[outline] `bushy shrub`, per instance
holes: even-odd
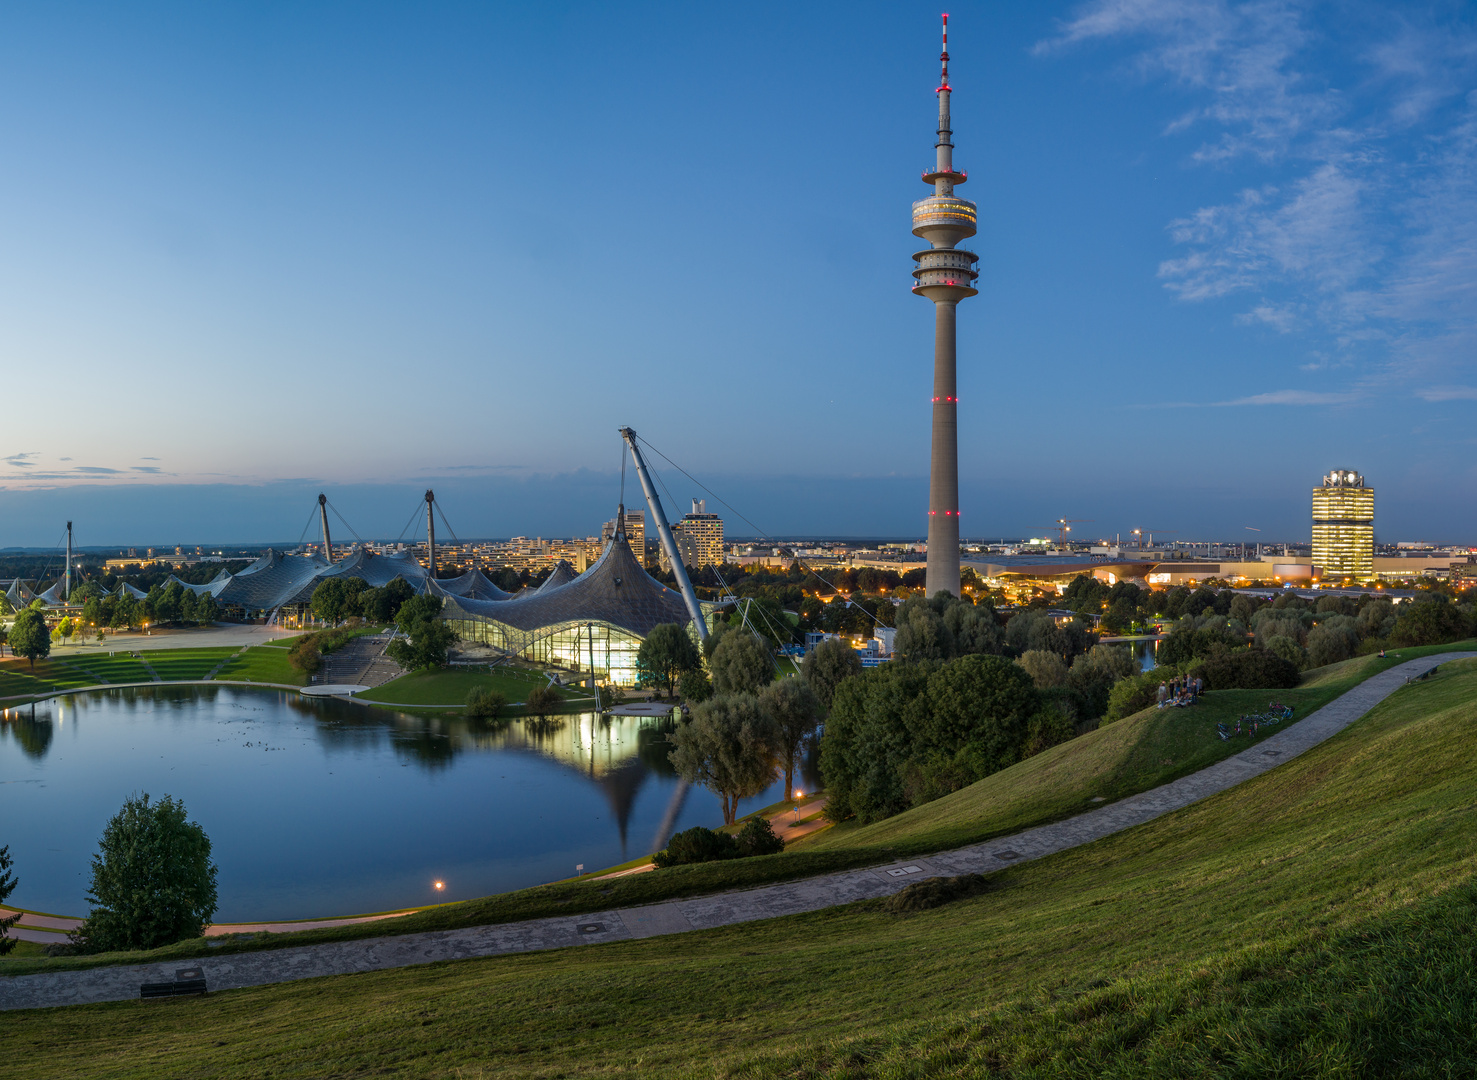
[[[698,826],[673,835],[665,850],[656,853],[653,857],[654,864],[660,868],[684,864],[723,860],[739,857],[741,853],[738,842],[733,836]]]
[[[947,903],[991,891],[996,887],[989,878],[977,873],[973,873],[950,877],[933,877],[911,883],[895,894],[882,902],[883,909],[894,914],[903,914],[935,908]]]
[[[1033,756],[1051,747],[1070,740],[1077,735],[1077,721],[1075,717],[1069,716],[1058,705],[1054,704],[1037,712],[1028,722],[1025,746],[1022,751],[1022,758]]]
[[[317,634],[307,634],[297,639],[289,649],[289,661],[293,667],[309,675],[314,674],[320,670],[323,663]]]
[[[541,717],[545,716],[556,709],[562,702],[562,697],[550,686],[546,684],[539,684],[527,693],[525,707],[530,714]]]
[[[486,719],[496,719],[505,707],[507,703],[504,695],[487,687],[478,686],[472,688],[466,699],[465,712],[470,717]]]
[[[1157,691],[1161,683],[1177,673],[1177,668],[1161,666],[1146,672],[1120,680],[1111,689],[1108,696],[1108,705],[1104,720],[1110,722],[1122,719],[1155,704]]]
[[[762,816],[757,815],[746,821],[737,838],[737,845],[742,856],[752,856],[774,854],[784,851],[784,840],[776,835],[770,821]]]
[[[1204,678],[1209,689],[1283,689],[1296,686],[1299,680],[1299,671],[1293,663],[1267,650],[1254,646],[1248,648],[1219,651],[1205,659],[1198,672]]]

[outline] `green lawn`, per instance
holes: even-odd
[[[216,679],[261,682],[293,685],[306,685],[308,676],[292,666],[288,659],[289,653],[288,648],[275,645],[252,646],[242,655],[232,660],[216,675]]]
[[[89,682],[125,683],[152,682],[153,676],[143,663],[120,651],[117,655],[95,654],[70,657],[65,661],[72,667],[99,676]]]
[[[994,875],[996,890],[929,911],[896,916],[877,902],[674,937],[299,982],[164,1003],[134,1002],[10,1013],[0,1028],[0,1077],[67,1075],[233,1077],[268,1076],[890,1078],[941,1077],[1459,1077],[1477,1073],[1477,833],[1469,825],[1477,758],[1469,749],[1477,716],[1477,667],[1468,662],[1400,691],[1349,730],[1264,776],[1124,834]]]
[[[0,696],[43,693],[95,684],[96,680],[82,672],[50,658],[38,659],[33,668],[29,661],[7,657],[0,664]]]
[[[215,668],[239,652],[237,648],[219,647],[172,650],[143,654],[150,665],[164,681],[203,680]]]
[[[490,670],[486,668],[458,668],[409,673],[358,696],[358,700],[409,706],[458,706],[464,704],[468,694],[473,687],[484,686],[503,694],[509,703],[522,702],[535,686],[547,684],[547,678],[538,672],[517,668],[498,667]],[[561,689],[561,696],[577,699],[577,691]]]

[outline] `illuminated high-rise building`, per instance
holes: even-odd
[[[725,559],[724,546],[724,523],[719,515],[706,512],[705,500],[693,499],[691,512],[683,517],[680,525],[683,536],[691,540],[696,561],[690,564],[696,567],[711,565],[722,565]]]
[[[1312,560],[1315,566],[1321,567],[1324,578],[1369,578],[1373,576],[1373,538],[1374,490],[1364,485],[1364,477],[1350,470],[1336,470],[1323,477],[1321,485],[1312,491]]]
[[[979,256],[954,245],[976,234],[977,210],[975,204],[954,195],[955,186],[967,181],[967,174],[953,167],[948,71],[947,14],[943,22],[942,78],[937,90],[938,118],[935,165],[921,177],[935,189],[933,195],[912,204],[913,234],[930,242],[931,248],[915,254],[914,292],[935,302],[935,337],[926,593],[931,596],[942,590],[959,597],[961,576],[959,510],[956,366],[956,309],[959,301],[978,294],[973,285],[978,276],[974,266]]]

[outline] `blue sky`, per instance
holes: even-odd
[[[617,426],[631,425],[769,532],[905,535],[925,530],[932,305],[910,294],[909,207],[932,155],[939,7],[895,2],[793,5],[229,4],[8,6],[0,17],[0,545],[51,544],[68,516],[85,544],[293,540],[323,489],[362,535],[396,535],[426,485],[438,488],[458,535],[589,534],[619,493]],[[1477,21],[1464,5],[1103,0],[1080,5],[964,3],[950,9],[956,155],[980,210],[981,295],[960,308],[962,527],[965,535],[1023,535],[1060,516],[1091,520],[1084,533],[1176,528],[1181,536],[1307,537],[1308,489],[1330,468],[1358,468],[1377,490],[1379,539],[1477,539]],[[674,501],[702,493],[667,468]]]

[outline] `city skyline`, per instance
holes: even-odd
[[[767,532],[916,536],[927,508],[927,316],[901,289],[899,234],[934,104],[917,88],[936,76],[937,10],[919,5],[841,5],[720,12],[657,7],[616,12],[578,3],[564,9],[361,9],[349,35],[331,10],[91,13],[85,22],[44,10],[5,16],[12,167],[0,181],[0,225],[9,239],[3,348],[12,377],[0,456],[0,546],[47,546],[70,517],[83,544],[247,543],[295,536],[322,488],[365,535],[395,535],[415,493],[434,483],[463,535],[581,535],[614,512],[620,424],[632,423]],[[1463,179],[1475,158],[1471,17],[1445,9],[1353,7],[1337,20],[1320,8],[1171,3],[1141,10],[1100,2],[1017,11],[955,8],[953,80],[970,105],[960,129],[975,200],[990,208],[980,244],[983,291],[959,335],[960,439],[961,534],[1026,535],[1065,515],[1109,535],[1144,525],[1228,538],[1248,525],[1290,540],[1306,536],[1306,477],[1354,467],[1382,491],[1377,540],[1471,540],[1473,370],[1468,251],[1477,205]],[[680,306],[661,282],[674,240],[725,250]],[[792,295],[772,274],[774,256],[804,228],[820,271]],[[671,56],[688,54],[700,41],[705,76],[685,99],[664,92]],[[544,210],[535,171],[568,163],[560,182],[580,220]],[[827,161],[824,204],[795,200],[794,164]],[[702,184],[667,184],[651,168],[675,156]],[[581,281],[577,305],[549,284],[571,266]],[[657,462],[680,507],[699,490]],[[692,412],[731,418],[692,440]],[[825,99],[825,124],[792,106]]]

